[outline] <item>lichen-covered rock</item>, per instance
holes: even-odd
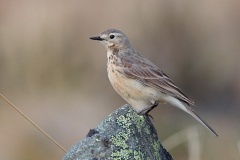
[[[134,109],[133,109],[128,105],[124,105],[111,114],[102,122],[94,129],[91,129],[85,138],[78,143],[73,146],[66,154],[63,158],[63,160],[172,160],[171,156],[162,146],[159,140],[155,129],[148,116],[139,116]]]

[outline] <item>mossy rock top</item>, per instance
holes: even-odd
[[[111,114],[104,120],[94,129],[91,129],[87,135],[79,142],[72,147],[66,154],[63,158],[63,160],[172,160],[171,156],[162,146],[159,140],[155,129],[148,116],[142,116],[138,115],[136,111],[132,107],[128,105],[124,105]]]

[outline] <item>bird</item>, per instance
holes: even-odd
[[[107,69],[108,77],[113,87],[119,95],[133,107],[139,115],[144,115],[149,113],[153,109],[160,103],[166,103],[174,106],[184,111],[192,116],[210,131],[218,138],[218,134],[191,108],[195,105],[193,100],[187,97],[162,70],[157,67],[156,65],[134,49],[130,43],[127,37],[123,32],[116,29],[108,29],[97,36],[90,37],[91,40],[101,41],[100,42],[105,48],[107,52]]]

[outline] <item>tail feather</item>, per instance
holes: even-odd
[[[188,109],[188,113],[192,116],[197,120],[210,131],[217,137],[218,137],[218,135],[205,121],[201,118],[200,117],[194,110],[190,109]]]
[[[187,106],[186,106],[179,100],[171,96],[167,96],[169,97],[166,97],[166,101],[175,106],[188,113],[192,116],[197,120],[210,131],[217,137],[218,137],[218,135],[205,121],[201,118],[196,113],[191,107]]]

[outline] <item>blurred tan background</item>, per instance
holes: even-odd
[[[160,139],[176,160],[197,159],[205,160],[222,159],[240,159],[240,62],[240,1],[211,0],[195,1],[185,0],[181,1],[167,0],[155,1],[151,0],[113,1],[104,0],[100,1],[78,0],[63,1],[35,0],[0,0],[0,92],[7,97],[26,114],[67,149],[84,137],[90,129],[98,125],[106,116],[125,103],[113,89],[107,77],[106,66],[106,51],[100,44],[89,40],[89,36],[94,36],[109,28],[115,28],[125,32],[135,49],[151,60],[166,72],[174,81],[196,104],[195,109],[218,133],[220,137],[216,138],[189,115],[169,105],[160,105],[151,114]],[[65,154],[25,120],[5,102],[1,98],[0,103],[0,160],[25,160],[60,159]],[[195,137],[182,142],[184,135]],[[191,126],[195,126],[192,130],[184,131]]]

